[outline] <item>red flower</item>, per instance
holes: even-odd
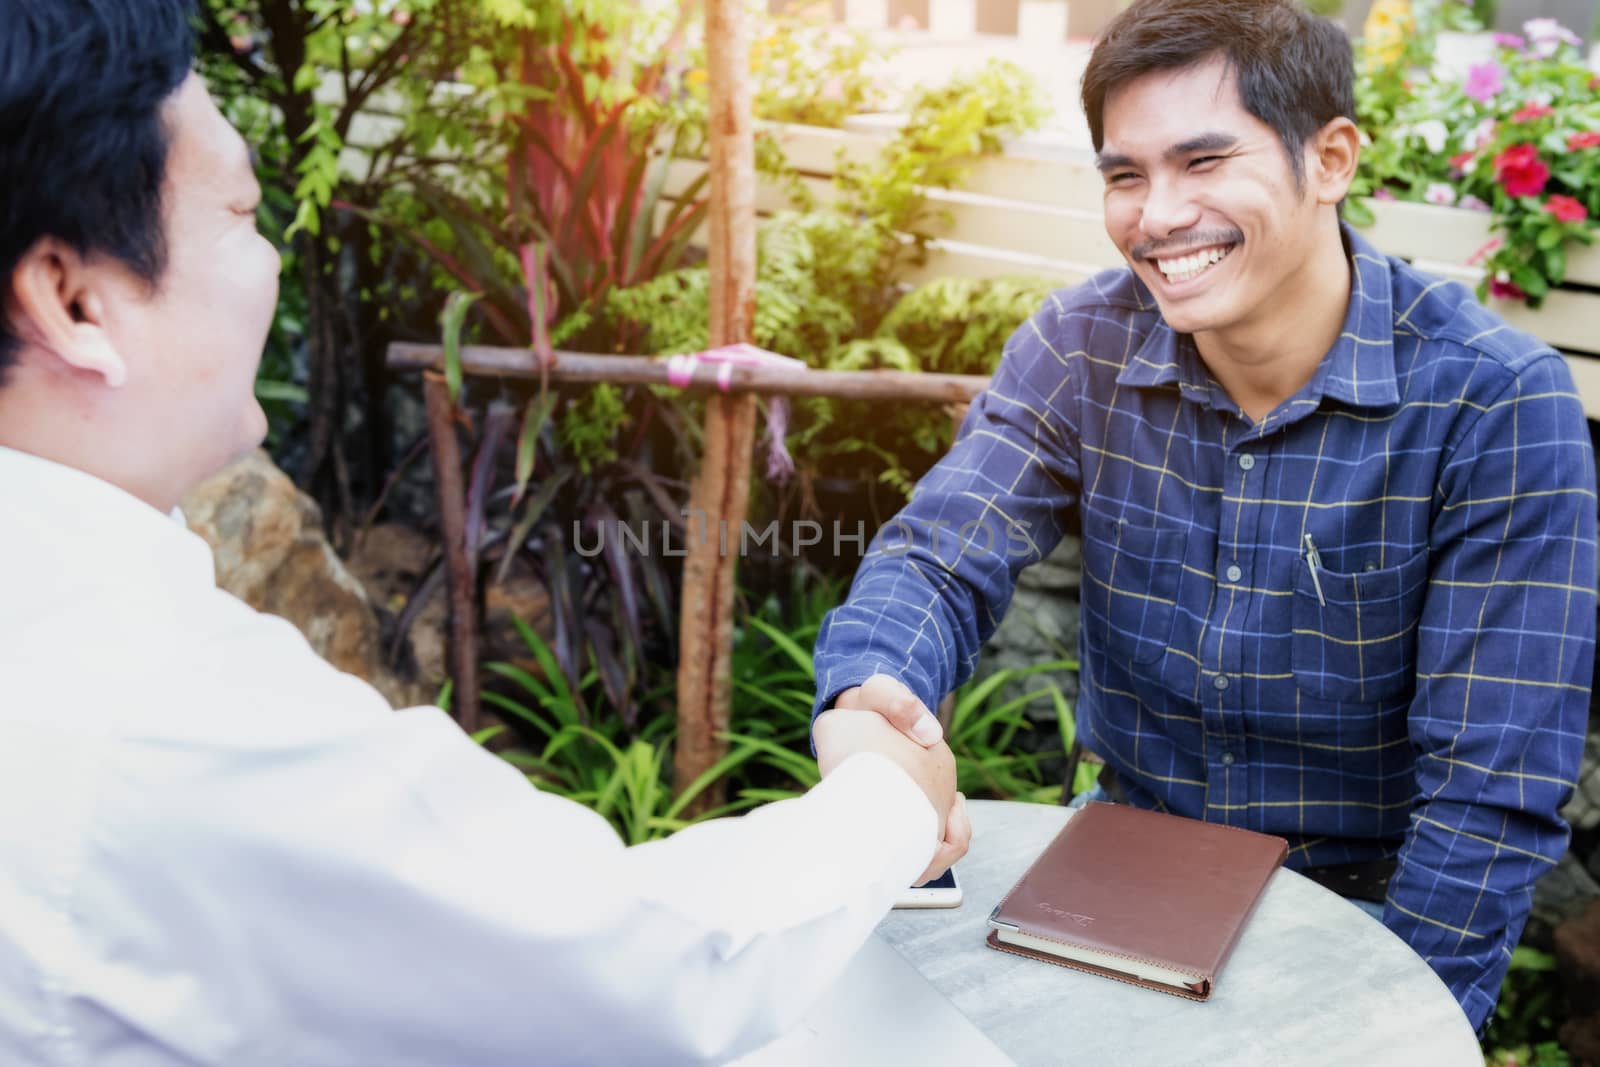
[[[1554,109],[1548,105],[1539,103],[1534,103],[1525,106],[1512,115],[1511,121],[1520,123],[1531,121],[1554,114]]]
[[[1564,195],[1552,194],[1543,206],[1543,210],[1560,221],[1569,223],[1582,221],[1587,218],[1587,211],[1584,205],[1575,199]]]
[[[1542,192],[1550,176],[1549,167],[1538,158],[1537,148],[1531,144],[1524,143],[1512,146],[1499,153],[1494,160],[1495,175],[1508,195],[1515,197],[1536,196]]]
[[[1473,161],[1476,153],[1472,151],[1464,151],[1450,158],[1449,163],[1450,167],[1460,170],[1465,170]]]
[[[1567,142],[1568,150],[1575,151],[1591,147],[1600,146],[1600,132],[1583,132],[1570,135]]]
[[[1503,282],[1496,278],[1491,278],[1489,282],[1490,293],[1493,298],[1502,299],[1514,299],[1521,300],[1525,299],[1527,294],[1516,284],[1508,281]]]

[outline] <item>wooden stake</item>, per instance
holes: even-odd
[[[718,395],[708,399],[702,463],[691,492],[691,505],[700,515],[690,515],[682,591],[678,683],[678,731],[675,758],[675,788],[681,791],[715,763],[727,749],[719,734],[729,729],[731,702],[731,655],[736,556],[722,548],[721,528],[737,528],[746,516],[757,401],[749,394]],[[749,43],[742,0],[705,0],[709,88],[709,227],[710,341],[713,346],[752,340],[756,267],[755,214],[755,169],[751,91],[748,83]],[[691,815],[723,803],[725,792],[720,786],[701,793],[691,807]]]
[[[439,505],[449,595],[453,672],[452,713],[467,733],[478,731],[480,724],[480,699],[478,679],[478,649],[474,565],[467,552],[465,530],[465,496],[460,453],[448,387],[442,375],[431,371],[425,375],[424,389],[430,447],[435,475],[436,497]]]

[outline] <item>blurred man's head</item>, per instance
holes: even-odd
[[[253,395],[254,374],[276,302],[278,254],[255,230],[258,191],[247,146],[215,107],[193,72],[189,0],[0,0],[0,298],[0,443],[94,473],[161,507],[169,507],[199,480],[262,439],[266,420]]]
[[[1294,0],[1139,0],[1115,19],[1095,48],[1081,85],[1083,105],[1105,182],[1105,217],[1108,233],[1154,295],[1168,323],[1181,332],[1223,331],[1242,326],[1291,295],[1300,270],[1338,237],[1337,208],[1354,173],[1359,137],[1353,122],[1353,61],[1347,36],[1329,20],[1309,14]]]

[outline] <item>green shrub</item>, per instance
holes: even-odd
[[[920,369],[953,374],[991,374],[998,363],[1006,338],[1037,310],[1060,283],[1049,279],[1014,277],[989,279],[945,278],[929,282],[904,296],[884,319],[878,335],[896,340],[910,352]]]

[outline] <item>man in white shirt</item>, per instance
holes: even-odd
[[[264,434],[252,380],[275,303],[278,255],[254,228],[258,191],[246,148],[191,72],[186,0],[0,0],[0,495],[10,504],[0,538],[0,1063],[283,1067],[721,1061],[781,1033],[838,974],[904,885],[953,863],[969,835],[947,746],[913,742],[875,711],[831,711],[814,728],[823,782],[807,796],[631,849],[588,809],[538,792],[433,708],[392,712],[369,686],[324,664],[286,622],[259,615],[215,588],[210,550],[170,513],[186,491]]]

